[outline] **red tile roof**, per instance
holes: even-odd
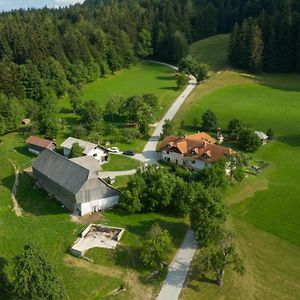
[[[54,142],[50,140],[45,139],[34,136],[30,136],[27,140],[26,143],[28,144],[37,146],[43,148],[47,148],[51,146]]]
[[[213,162],[217,161],[226,155],[230,155],[235,153],[231,148],[219,146],[214,143],[217,141],[207,134],[203,132],[199,133],[183,137],[170,136],[165,138],[160,145],[160,149],[163,150],[178,152],[184,156],[188,156],[193,158],[202,160],[208,162]]]

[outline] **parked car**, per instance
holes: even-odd
[[[107,149],[109,150],[107,151],[114,153],[119,153],[120,151],[118,147],[111,147]]]
[[[123,152],[124,155],[133,156],[135,155],[135,152],[131,150],[126,150],[128,151]]]

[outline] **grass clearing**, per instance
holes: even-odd
[[[208,64],[210,70],[215,72],[223,69],[228,66],[227,61],[227,51],[229,44],[230,34],[219,34],[196,42],[191,45],[189,50],[190,54],[197,58],[200,62]]]
[[[109,75],[104,78],[100,78],[91,83],[86,84],[83,88],[81,96],[83,100],[95,100],[104,108],[109,99],[113,95],[120,95],[127,97],[151,93],[155,94],[158,97],[159,109],[155,116],[157,120],[161,118],[166,111],[179,94],[181,90],[178,91],[172,69],[166,66],[147,62],[143,62],[131,67],[131,68],[122,70],[115,73],[115,75]],[[70,109],[70,104],[68,98],[66,97],[61,99],[60,104],[60,108],[65,107]]]
[[[106,163],[101,166],[103,171],[122,171],[136,169],[140,166],[142,165],[141,162],[135,159],[128,156],[116,154],[110,154],[109,158],[110,158],[108,163]]]

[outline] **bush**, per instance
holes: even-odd
[[[257,135],[252,131],[248,129],[245,129],[240,132],[239,141],[240,148],[248,152],[255,152],[260,147],[261,143],[261,142]]]

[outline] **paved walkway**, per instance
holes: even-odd
[[[132,175],[136,173],[137,170],[135,169],[131,169],[133,170],[119,171],[101,171],[100,174],[99,172],[100,178],[114,178],[120,176]]]
[[[193,258],[196,250],[197,246],[193,232],[190,230],[188,230],[183,242],[177,252],[175,257],[171,263],[168,268],[169,272],[164,282],[160,292],[156,300],[174,300],[178,299],[185,281]]]
[[[178,98],[174,101],[172,105],[161,120],[155,124],[155,129],[152,135],[147,143],[144,148],[142,153],[135,155],[135,158],[145,163],[152,164],[156,164],[159,159],[160,159],[159,155],[156,151],[157,145],[159,141],[161,133],[163,132],[163,126],[166,120],[172,120],[186,99],[194,89],[197,85],[196,77],[190,76],[190,80],[188,85]]]

